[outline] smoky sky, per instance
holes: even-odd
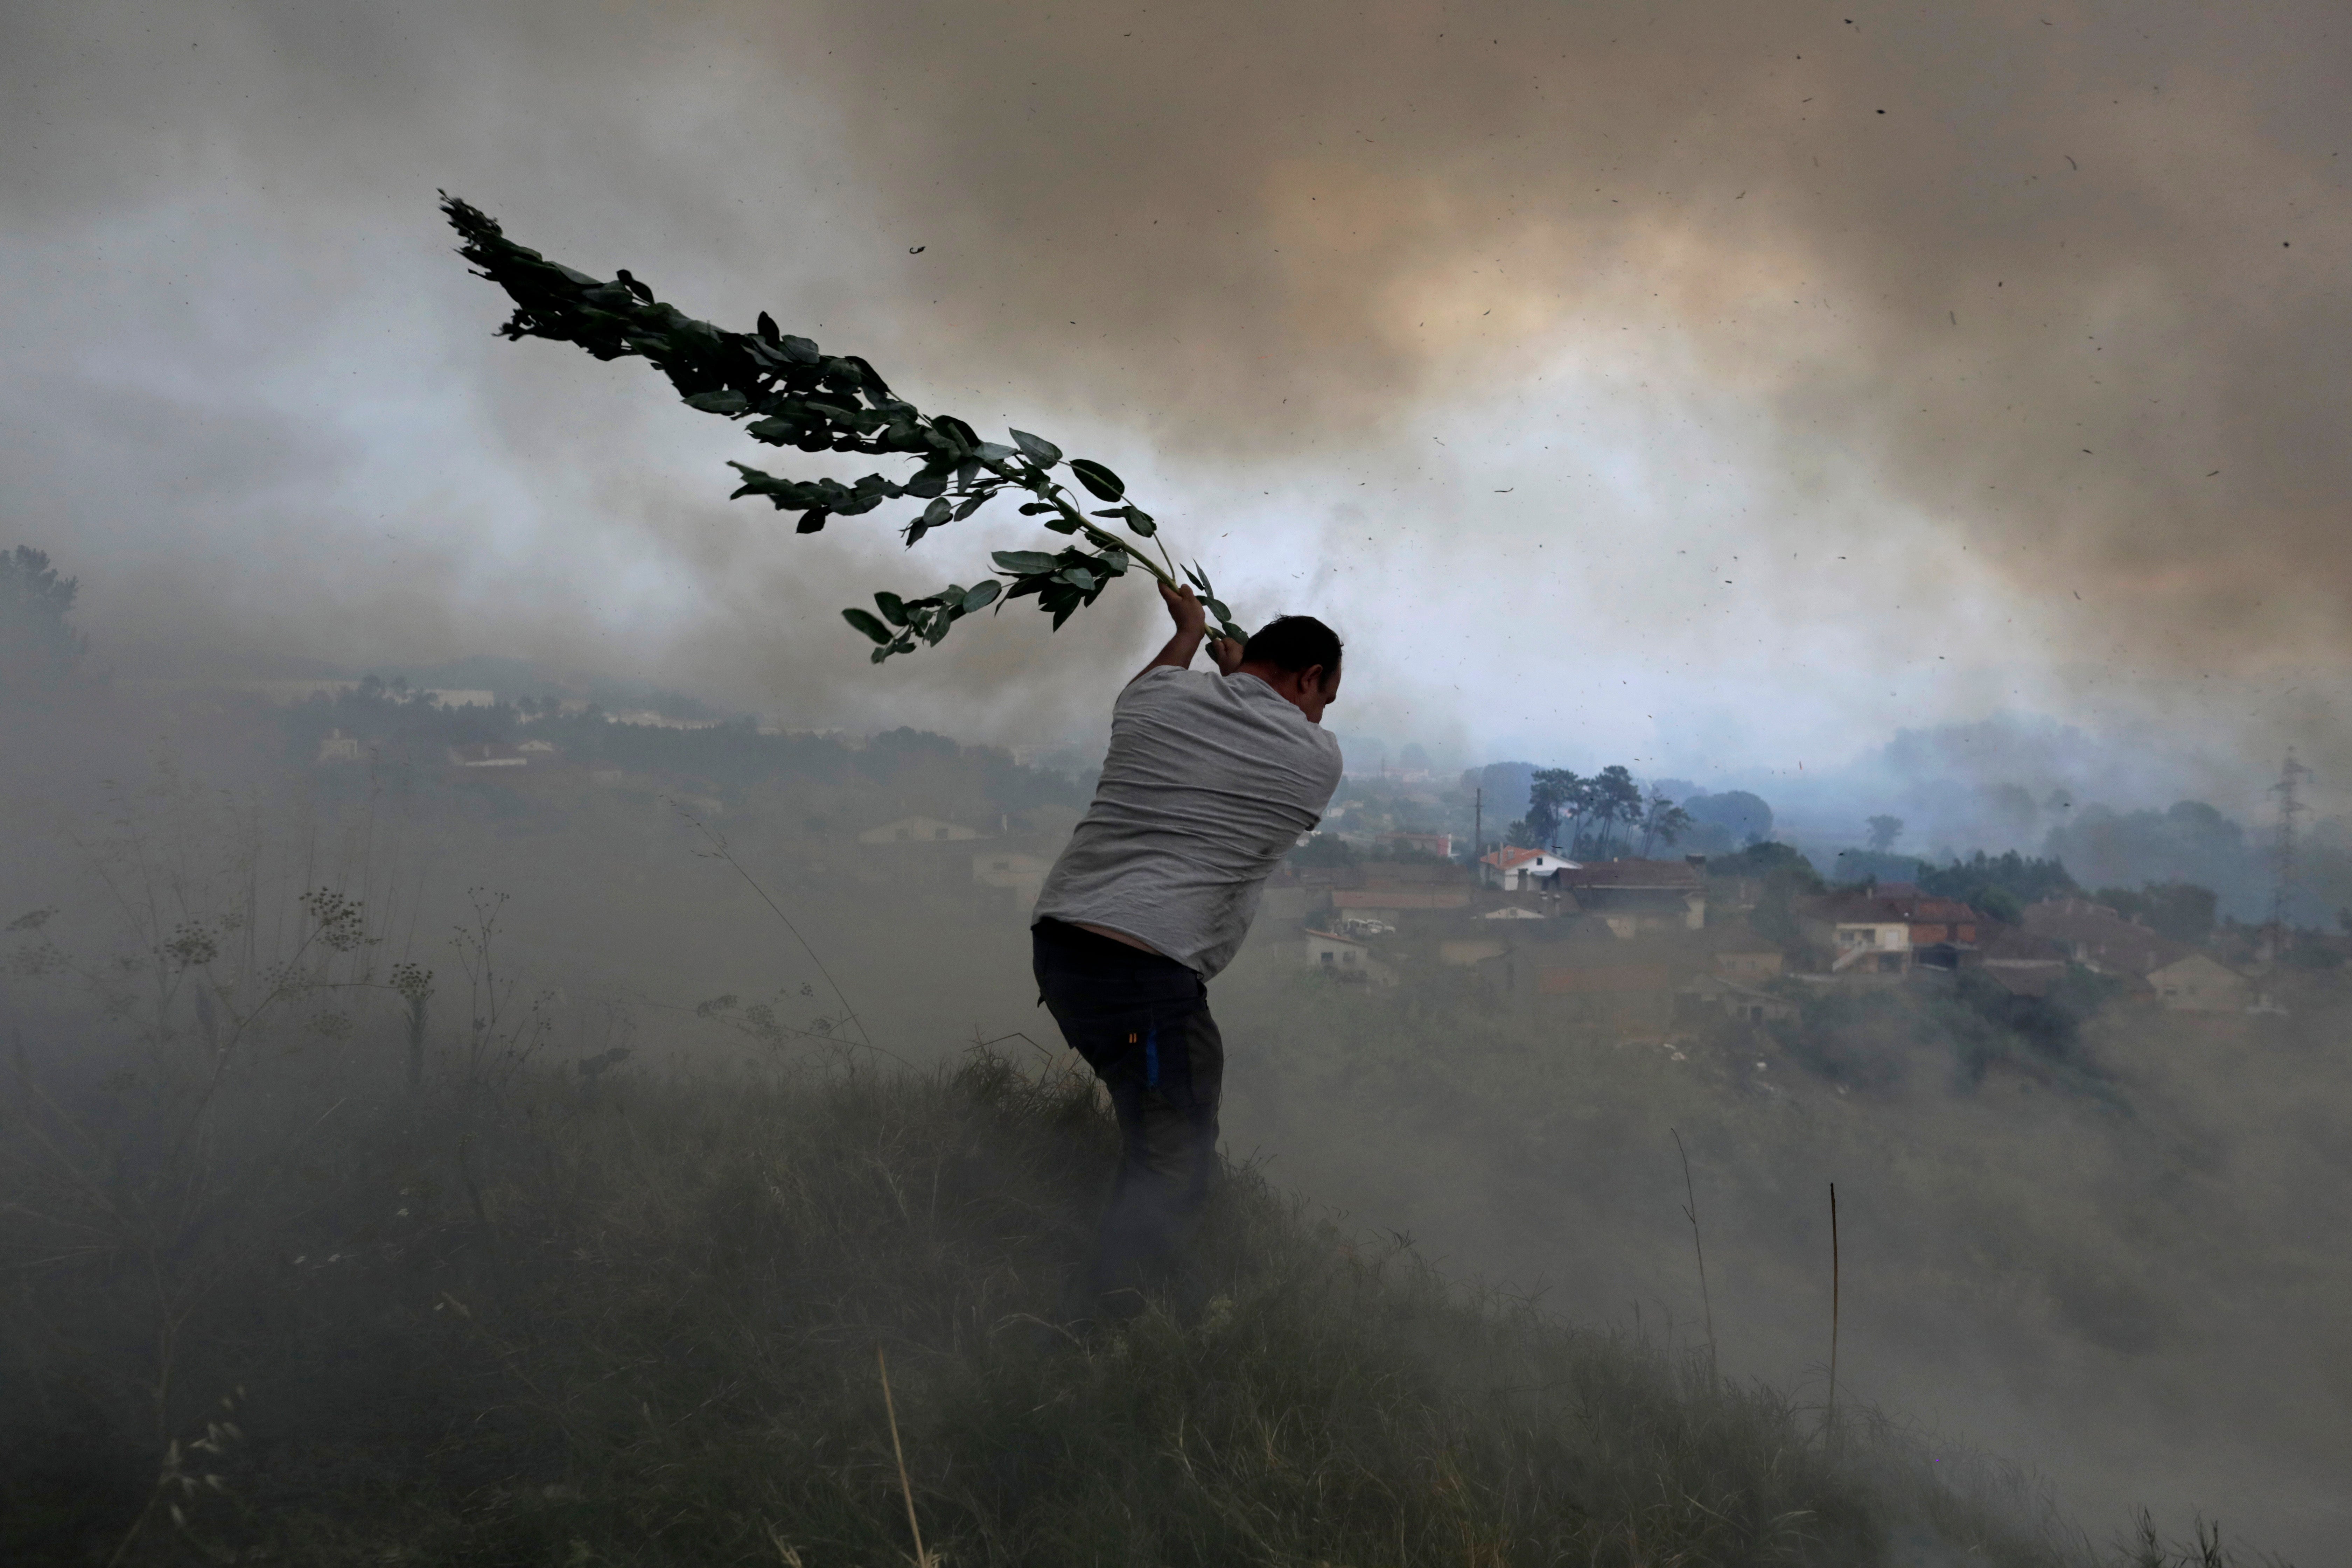
[[[90,579],[93,626],[151,660],[359,661],[494,651],[703,682],[730,699],[836,720],[871,706],[1042,734],[1087,701],[1091,666],[1140,643],[1131,620],[1062,633],[1008,621],[877,685],[833,617],[861,588],[971,576],[977,537],[907,565],[878,528],[796,545],[769,515],[719,500],[740,437],[677,408],[646,372],[488,340],[499,300],[449,258],[431,198],[444,185],[499,215],[520,239],[594,271],[629,265],[688,310],[739,326],[756,310],[881,363],[925,406],[1071,435],[1123,470],[1251,605],[1328,614],[1383,672],[1390,731],[1478,744],[1593,729],[1667,765],[1795,763],[1921,719],[2032,708],[2125,730],[2167,713],[2224,763],[2289,740],[2352,761],[2326,687],[2346,658],[2347,309],[2346,30],[2330,6],[1643,5],[130,5],[12,6],[0,72],[11,352],[7,521]]]

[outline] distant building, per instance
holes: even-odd
[[[1661,860],[1624,858],[1564,867],[1555,879],[1567,908],[1599,918],[1621,940],[1645,932],[1705,928],[1707,896],[1703,859]]]
[[[2149,972],[2145,977],[2158,1001],[2166,1009],[2183,1012],[2231,1013],[2247,1011],[2256,999],[2249,979],[2203,952],[2194,952]]]
[[[1388,887],[1334,890],[1329,894],[1331,909],[1358,918],[1385,921],[1392,924],[1404,910],[1451,910],[1465,909],[1472,896],[1468,888],[1412,888]]]
[[[608,723],[638,727],[691,731],[716,728],[724,721],[718,720],[691,720],[672,718],[651,709],[606,712],[605,719]]]
[[[1015,908],[1024,911],[1035,906],[1051,863],[1043,857],[1024,852],[1006,851],[977,854],[972,857],[972,879],[978,884],[1010,890]]]
[[[1779,944],[1757,934],[1745,920],[1735,919],[1709,926],[1689,939],[1708,963],[1712,973],[1718,978],[1750,984],[1776,979],[1783,974],[1786,956]]]
[[[925,816],[908,816],[861,831],[857,837],[861,845],[881,845],[962,841],[979,838],[981,835],[975,830],[961,825]]]
[[[1507,847],[1483,857],[1479,867],[1482,884],[1509,891],[1532,891],[1549,887],[1561,871],[1579,868],[1576,862],[1530,848]]]
[[[530,759],[521,754],[517,748],[495,742],[475,742],[449,747],[446,753],[452,766],[470,769],[517,768],[527,766]]]
[[[1980,924],[1975,969],[2015,995],[2032,997],[2046,996],[2072,966],[2067,949],[2021,928],[1987,918]]]
[[[2121,916],[2116,910],[2084,898],[2046,900],[2027,907],[2021,920],[2027,932],[2057,945],[2071,960],[2101,973],[2145,979],[2156,971],[2186,958],[2199,951],[2190,945],[2168,938]]]
[[[1384,985],[1394,983],[1394,973],[1374,957],[1371,948],[1364,942],[1335,932],[1310,930],[1304,933],[1304,958],[1309,967],[1343,979]]]
[[[546,740],[534,738],[526,740],[519,743],[515,748],[518,752],[530,758],[551,758],[559,751],[554,743]]]
[[[1961,900],[1877,889],[1842,891],[1801,901],[1795,908],[1799,928],[1810,943],[1831,957],[1831,973],[1903,973],[1921,962],[1943,968],[1958,967],[1964,952],[1973,953],[1983,917]]]
[[[339,729],[333,729],[320,742],[316,760],[320,763],[361,761],[362,757],[362,742],[357,737],[345,734]]]
[[[1453,854],[1453,835],[1446,833],[1420,833],[1397,832],[1380,835],[1378,843],[1384,847],[1450,860]]]
[[[2123,917],[2115,909],[2083,899],[2059,899],[2035,903],[2023,911],[2026,931],[2095,973],[2138,982],[2168,1010],[2209,1013],[2275,1010],[2276,1004],[2257,994],[2247,977],[2197,947],[2161,935]]]
[[[1801,1009],[1796,1003],[1741,981],[1719,975],[1699,975],[1684,982],[1676,992],[1679,998],[1693,1005],[1722,1012],[1725,1016],[1753,1024],[1791,1021],[1799,1016]]]

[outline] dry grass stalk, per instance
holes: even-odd
[[[1684,1211],[1691,1226],[1702,1293],[1703,1309],[1709,1350],[1710,1373],[1713,1376],[1717,1369],[1717,1342],[1712,1323],[1711,1300],[1696,1211],[1696,1198],[1686,1152],[1677,1130],[1669,1128],[1676,1144],[1685,1179],[1686,1203]]]
[[[1824,1423],[1825,1436],[1834,1435],[1837,1356],[1838,1348],[1841,1287],[1837,1205],[1834,1182],[1829,1184],[1830,1211],[1832,1246],[1832,1330],[1829,1372],[1829,1384]]]
[[[923,1545],[895,1414],[895,1406],[883,1348],[878,1342],[876,1347],[877,1359],[897,1464],[918,1568],[934,1568],[935,1561]]]

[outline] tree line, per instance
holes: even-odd
[[[1646,858],[1658,845],[1671,846],[1693,826],[1690,814],[1656,787],[1645,792],[1624,765],[1611,765],[1588,777],[1568,769],[1537,769],[1532,775],[1527,815],[1506,829],[1506,843],[1513,847],[1543,849],[1577,858],[1607,859],[1613,848],[1633,848],[1638,840],[1637,855]]]

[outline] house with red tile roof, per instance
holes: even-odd
[[[1973,908],[1958,900],[1909,891],[1893,892],[1884,889],[1858,889],[1836,892],[1802,901],[1794,907],[1801,933],[1831,958],[1831,973],[1903,973],[1923,961],[1939,967],[1957,967],[1961,952],[1975,950],[1983,919]]]

